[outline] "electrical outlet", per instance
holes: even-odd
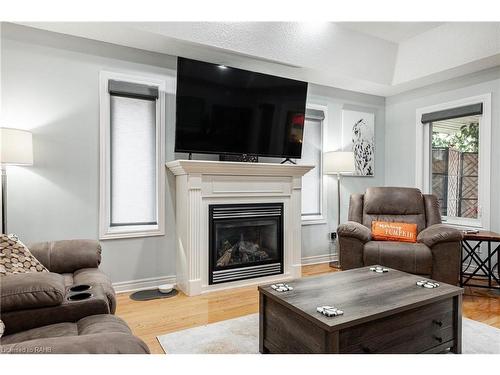
[[[337,233],[335,232],[331,232],[330,235],[330,240],[334,241],[335,240],[337,239]]]

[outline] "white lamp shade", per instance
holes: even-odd
[[[353,152],[335,151],[324,153],[323,161],[324,165],[324,174],[346,174],[355,172],[355,160]]]
[[[7,165],[33,165],[33,156],[32,133],[24,130],[5,128],[0,128],[0,164]]]

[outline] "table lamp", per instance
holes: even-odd
[[[2,233],[7,233],[7,175],[6,166],[11,165],[17,165],[26,166],[33,165],[33,156],[32,133],[24,130],[7,128],[0,128],[0,157],[1,179],[2,201]]]
[[[349,151],[346,152],[342,151],[332,151],[330,152],[326,152],[323,159],[324,167],[324,173],[330,175],[337,175],[337,228],[340,224],[340,196],[341,176],[347,174],[351,174],[355,172],[355,162],[354,153]]]

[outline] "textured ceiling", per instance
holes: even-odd
[[[337,25],[356,31],[392,42],[399,43],[411,38],[417,35],[439,26],[443,24],[443,22],[341,22]]]
[[[69,22],[45,23],[24,23],[24,25],[47,30],[170,55],[186,57],[305,81],[318,84],[383,96],[390,96],[404,91],[500,65],[500,23],[416,23],[378,22],[364,23],[356,22],[342,23],[320,22],[101,22],[73,23]]]

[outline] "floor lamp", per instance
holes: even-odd
[[[2,233],[7,233],[7,171],[6,167],[9,165],[22,165],[26,166],[33,165],[32,133],[24,130],[5,128],[0,128],[0,159],[1,177],[2,207],[1,211],[2,217]]]
[[[324,168],[323,173],[329,175],[337,175],[337,229],[340,224],[341,192],[340,194],[341,182],[341,175],[351,174],[355,172],[355,160],[353,152],[335,151],[327,152],[324,154],[323,161]],[[331,267],[336,265],[331,262],[330,263]]]

